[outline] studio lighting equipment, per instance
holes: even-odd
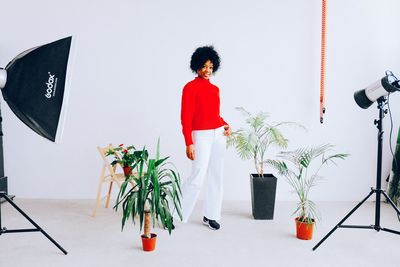
[[[382,188],[381,190],[382,164],[382,155],[383,133],[383,120],[384,116],[387,112],[387,106],[388,104],[387,95],[394,92],[399,91],[400,86],[399,81],[393,74],[391,71],[387,71],[385,76],[383,78],[364,89],[354,93],[354,97],[356,102],[360,107],[365,109],[372,105],[376,100],[379,111],[379,119],[373,121],[378,130],[377,168],[376,183],[376,188],[371,188],[370,193],[347,214],[334,228],[313,247],[314,252],[336,229],[341,228],[366,229],[376,230],[377,232],[384,231],[399,235],[400,235],[400,231],[398,231],[382,227],[380,224],[381,196],[383,195],[397,213],[400,217],[400,211]],[[344,225],[343,223],[373,194],[376,196],[375,203],[375,222],[371,225]]]
[[[50,141],[54,142],[60,139],[62,133],[66,104],[67,91],[69,87],[67,81],[70,74],[69,68],[70,62],[70,51],[72,44],[72,37],[67,37],[51,43],[29,49],[21,53],[8,63],[5,68],[0,68],[0,88],[4,99],[10,108],[20,120],[35,132]],[[4,166],[3,139],[1,109],[0,111],[0,198],[5,200],[31,223],[36,228],[28,229],[8,229],[1,225],[1,204],[0,207],[0,235],[8,233],[40,232],[45,236],[66,255],[68,253],[24,212],[14,203],[8,194],[7,183],[7,178],[4,174]]]
[[[390,93],[397,92],[395,91],[400,91],[400,84],[399,80],[395,77],[391,71],[387,71],[385,76],[379,80],[370,85],[364,89],[354,92],[354,98],[356,102],[361,108],[366,109],[370,107],[375,101],[381,97],[386,96]]]

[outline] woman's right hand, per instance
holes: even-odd
[[[186,154],[187,156],[190,160],[194,160],[195,156],[195,153],[194,146],[192,143],[190,146],[189,144],[186,148]]]

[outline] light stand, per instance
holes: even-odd
[[[381,193],[395,210],[399,216],[400,215],[400,211],[389,197],[381,187],[382,156],[382,144],[383,138],[382,121],[387,111],[385,107],[387,103],[387,98],[383,96],[378,99],[377,100],[379,112],[379,120],[375,120],[373,124],[377,125],[378,133],[378,143],[377,166],[377,170],[376,189],[371,188],[370,193],[358,204],[336,225],[332,230],[313,247],[314,252],[336,229],[341,228],[347,228],[368,229],[372,229],[378,232],[382,230],[388,232],[400,235],[400,232],[387,228],[381,227],[380,222],[381,198]],[[375,213],[375,224],[371,225],[342,225],[372,194],[376,194]]]
[[[1,216],[2,216],[1,205],[3,204],[0,204],[0,237],[2,234],[11,233],[32,232],[36,232],[40,231],[43,234],[55,245],[66,255],[67,255],[67,251],[64,249],[53,239],[37,224],[24,212],[14,203],[12,199],[15,196],[9,196],[7,192],[0,189],[0,203],[3,199],[6,201],[13,207],[31,223],[36,227],[32,229],[12,229],[8,230],[6,227],[2,227]],[[0,165],[0,169],[1,175],[4,175],[3,163],[3,159],[2,140],[0,140],[1,142],[0,158],[1,160]],[[0,113],[0,137],[2,138],[3,134],[2,129],[2,123],[1,110]]]
[[[1,204],[0,207],[0,235],[8,233],[12,233],[31,232],[39,232],[39,231],[44,235],[55,245],[66,255],[67,255],[67,251],[62,247],[50,236],[37,224],[23,211],[10,199],[4,191],[0,191],[0,199],[3,198],[10,204],[22,215],[31,223],[35,226],[35,228],[29,229],[10,229],[10,230],[5,227],[2,227],[1,220]]]
[[[4,174],[4,162],[3,143],[3,137],[2,124],[1,107],[0,110],[0,191],[4,191],[7,195],[8,193],[8,182],[7,178]],[[2,85],[2,76],[4,76],[4,73],[2,73],[0,68],[0,88]],[[16,196],[10,195],[7,196],[11,199],[12,199]],[[0,199],[0,204],[6,201],[1,198]]]
[[[64,110],[68,89],[67,82],[70,71],[69,70],[70,61],[69,57],[72,44],[72,35],[56,41],[32,48],[25,51],[16,56],[13,60],[9,62],[5,68],[0,68],[0,88],[2,96],[9,106],[13,113],[25,124],[36,133],[53,142],[60,139],[63,127],[62,123],[64,119]],[[1,226],[1,207],[0,210],[0,235],[8,233],[34,232],[39,231],[43,234],[66,255],[68,253],[13,202],[8,194],[7,183],[7,177],[4,176],[4,170],[2,142],[1,113],[0,115],[0,203],[3,198],[7,202],[36,227],[32,229],[21,229],[9,230]]]

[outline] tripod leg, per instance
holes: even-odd
[[[386,199],[396,211],[398,215],[400,215],[400,211],[394,203],[387,194],[383,191],[382,192],[382,193],[385,197]]]
[[[398,216],[400,215],[400,211],[394,203],[387,194],[383,191],[382,192],[383,196],[384,195],[386,199],[391,205],[395,210],[396,211]],[[400,235],[400,232],[398,231],[386,228],[383,228],[380,230],[392,233],[399,235]]]
[[[37,224],[24,212],[6,195],[5,194],[1,194],[1,197],[4,197],[8,203],[9,203],[22,215],[31,223],[44,235],[55,245],[66,255],[67,255],[67,251],[63,248],[50,236]]]
[[[361,206],[375,191],[376,190],[371,190],[371,192],[358,204],[337,224],[325,237],[312,248],[313,251],[315,251],[328,237],[338,228]]]

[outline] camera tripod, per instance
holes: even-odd
[[[12,206],[22,215],[32,224],[36,227],[35,228],[29,229],[12,229],[8,230],[6,227],[2,227],[1,220],[1,204],[0,207],[0,235],[8,233],[12,233],[33,232],[40,232],[44,235],[56,246],[66,255],[67,255],[67,251],[64,249],[50,236],[37,224],[23,211],[14,203],[4,191],[0,191],[0,199],[3,198]]]
[[[315,251],[333,232],[339,228],[372,229],[378,231],[384,231],[400,235],[400,232],[387,228],[381,227],[380,222],[381,200],[381,196],[382,194],[398,214],[396,215],[400,215],[400,211],[389,197],[381,187],[382,158],[382,144],[383,138],[382,121],[387,110],[385,107],[387,102],[385,97],[381,97],[376,101],[378,102],[379,116],[379,120],[375,120],[373,124],[377,125],[378,133],[378,143],[377,166],[377,170],[376,189],[371,188],[370,193],[358,204],[338,223],[335,227],[311,249]],[[376,194],[375,213],[375,224],[371,225],[343,225],[344,222],[373,194]]]

